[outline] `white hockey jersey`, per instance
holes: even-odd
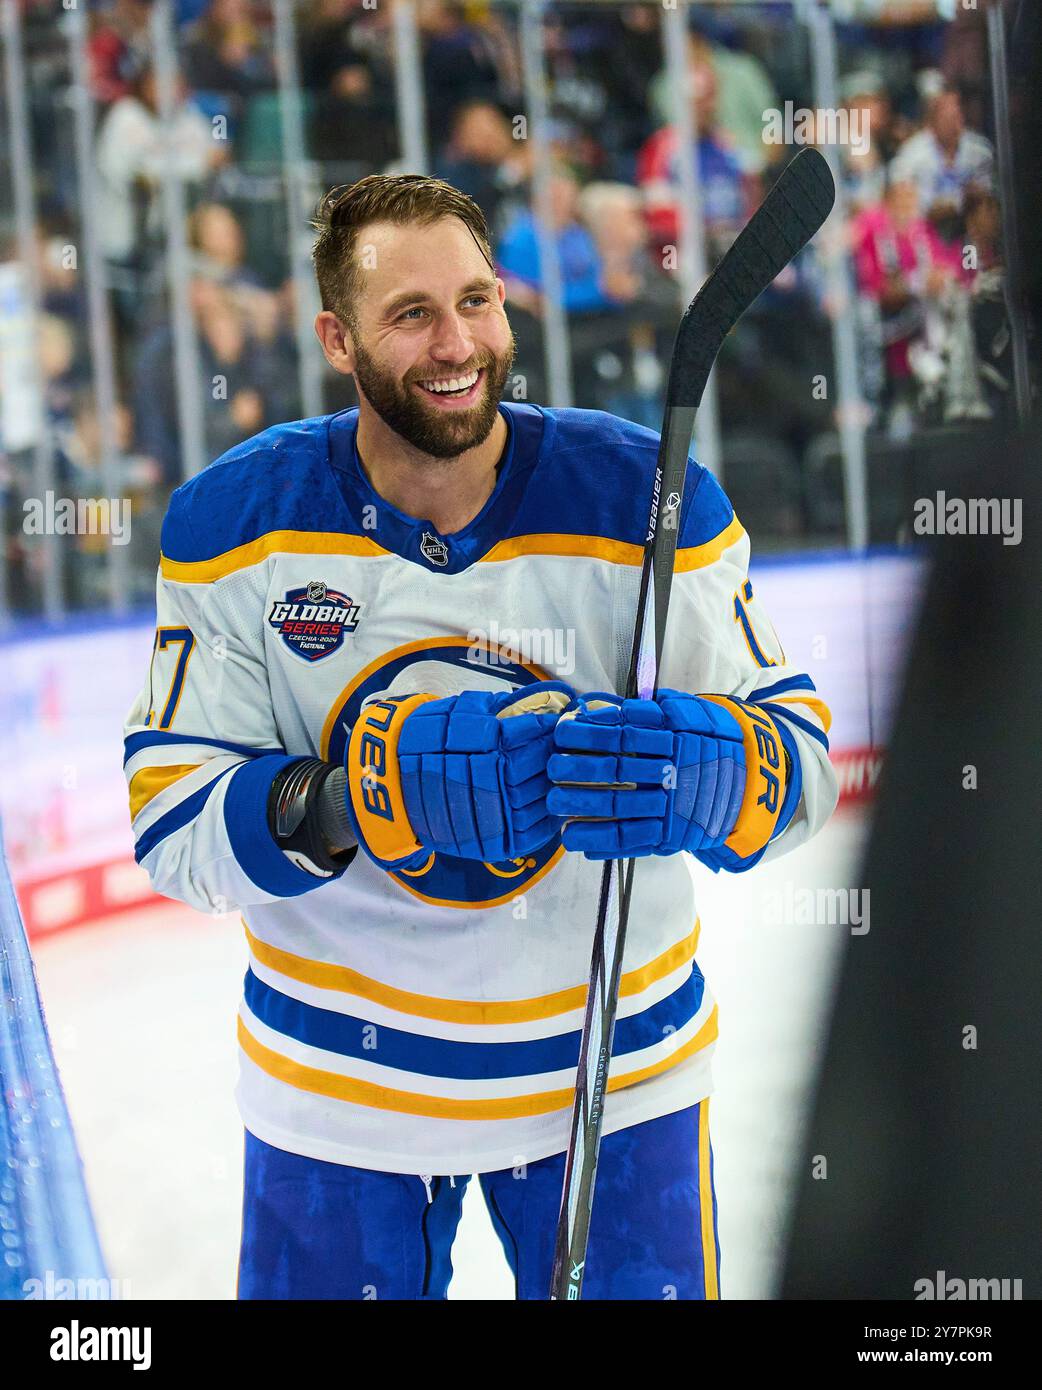
[[[501,404],[509,436],[492,496],[470,526],[449,537],[388,505],[369,485],[355,452],[356,409],[276,427],[234,449],[174,494],[163,529],[156,641],[146,684],[128,719],[125,762],[138,857],[158,891],[208,912],[241,909],[250,953],[238,1027],[242,1063],[237,1098],[245,1127],[269,1144],[315,1158],[381,1170],[426,1174],[472,1174],[536,1160],[565,1148],[602,867],[553,843],[523,860],[482,864],[435,854],[413,871],[386,874],[362,853],[335,879],[316,878],[289,860],[269,833],[266,812],[269,784],[288,760],[309,755],[338,761],[360,708],[389,693],[508,689],[552,676],[585,691],[620,689],[625,680],[658,435],[607,413]],[[807,839],[829,817],[838,792],[827,754],[828,712],[807,675],[789,666],[747,579],[749,540],[713,476],[691,462],[660,684],[693,692],[751,697],[789,725],[801,760],[802,799],[786,829],[764,852],[771,857]],[[691,874],[682,855],[644,859],[637,865],[605,1121],[606,1133],[695,1103],[710,1093],[716,1006],[695,961],[698,933]]]

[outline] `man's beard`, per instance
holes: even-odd
[[[494,424],[503,387],[513,364],[517,342],[512,333],[510,347],[501,357],[490,356],[470,366],[467,370],[486,369],[481,393],[473,405],[465,410],[449,412],[426,406],[413,388],[414,377],[404,384],[382,368],[361,344],[355,344],[355,374],[357,386],[387,426],[418,451],[440,459],[454,458],[484,442]],[[447,376],[443,368],[431,377]],[[467,375],[457,369],[455,375]]]

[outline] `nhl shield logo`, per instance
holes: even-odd
[[[420,542],[420,552],[428,562],[439,567],[445,567],[448,563],[448,545],[429,531],[425,531]]]
[[[358,625],[360,606],[344,594],[331,589],[323,581],[312,581],[305,586],[288,591],[283,599],[274,602],[268,616],[268,621],[290,650],[307,661],[314,662],[332,654],[342,646],[345,634],[354,632]]]

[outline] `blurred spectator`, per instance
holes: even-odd
[[[191,301],[197,332],[207,451],[211,460],[247,437],[296,413],[296,380],[294,360],[278,342],[265,344],[250,333],[247,322],[230,295],[212,281],[198,277],[191,285]],[[176,386],[171,366],[174,352],[172,328],[165,322],[151,331],[134,358],[134,394],[139,447],[159,463],[166,486],[173,487],[182,480]]]
[[[310,144],[313,157],[326,162],[362,160],[373,170],[393,159],[398,149],[393,68],[387,46],[369,41],[379,32],[363,0],[313,0],[300,25],[300,70],[303,87],[315,97]]]
[[[1003,268],[1002,231],[1000,204],[995,193],[991,189],[973,188],[967,192],[963,207],[967,247],[973,249],[974,254],[972,267],[978,275]]]
[[[729,135],[719,127],[717,116],[717,78],[712,64],[701,60],[691,68],[692,89],[691,96],[698,135],[697,164],[701,185],[703,215],[712,255],[717,258],[731,242],[757,204],[758,179],[746,174]],[[644,193],[648,229],[659,248],[679,243],[680,150],[678,132],[672,125],[656,130],[640,150],[637,162],[637,180]]]
[[[602,282],[602,265],[594,238],[578,217],[578,185],[568,173],[559,169],[551,178],[551,224],[560,260],[564,308],[569,311],[614,308],[617,304]],[[526,208],[517,214],[504,230],[497,250],[498,270],[506,284],[509,299],[534,315],[540,316],[543,277],[539,254],[536,216]]]
[[[484,214],[495,242],[499,236],[504,217],[528,201],[531,160],[531,145],[527,140],[515,140],[510,122],[502,110],[490,102],[474,101],[457,108],[452,121],[450,140],[441,157],[435,162],[434,173],[474,199]]]
[[[893,132],[893,115],[889,97],[878,75],[864,71],[849,75],[842,85],[843,104],[860,123],[866,143],[862,149],[852,143],[842,148],[843,169],[850,212],[884,200],[886,186],[886,169],[897,147]]]
[[[210,4],[210,0],[174,0],[174,11],[178,28],[184,28],[203,16]]]
[[[106,105],[130,94],[134,78],[147,61],[149,46],[148,20],[149,6],[146,0],[113,0],[104,10],[91,12],[88,45],[92,92],[96,101]]]
[[[628,184],[601,181],[584,187],[579,198],[580,216],[594,238],[601,264],[601,282],[605,294],[619,312],[587,315],[573,327],[577,387],[591,405],[653,428],[660,428],[665,380],[664,363],[668,361],[680,306],[675,279],[658,268],[649,252],[641,194]]]
[[[249,333],[263,343],[272,344],[288,329],[278,294],[264,287],[261,277],[246,264],[247,244],[240,222],[230,208],[220,203],[208,202],[199,205],[190,215],[188,233],[193,256],[193,274],[201,279],[210,280],[223,288],[244,320]]]
[[[950,15],[944,29],[943,51],[938,64],[945,85],[959,89],[965,118],[969,127],[979,129],[989,120],[990,101],[989,58],[986,22],[986,6],[969,7],[964,4],[953,4],[948,0]],[[1015,31],[1010,36],[1010,42],[1016,43]]]
[[[423,66],[426,94],[426,113],[429,136],[433,147],[438,148],[448,138],[451,118],[456,108],[467,101],[482,100],[494,103],[511,94],[512,64],[509,46],[502,43],[502,31],[498,22],[471,23],[466,16],[466,6],[453,0],[420,0],[419,20],[423,39]]]
[[[893,433],[900,433],[910,428],[918,402],[918,386],[921,379],[912,372],[913,353],[919,353],[919,370],[936,377],[934,362],[922,354],[936,339],[936,320],[943,291],[957,277],[957,262],[930,222],[920,214],[917,188],[913,183],[894,178],[888,187],[884,203],[863,210],[853,219],[852,230],[858,288],[865,302],[873,307],[876,339],[885,354],[886,378],[882,403]]]
[[[245,265],[246,243],[242,227],[232,210],[223,203],[207,202],[197,205],[188,218],[188,242],[194,253],[193,272],[215,280],[231,289],[241,285],[252,287],[260,285],[260,278]]]
[[[209,105],[232,104],[234,114],[238,114],[244,101],[253,93],[274,86],[274,66],[266,38],[256,22],[252,0],[212,0],[208,9],[186,32],[182,56],[182,69],[188,84],[196,94],[205,93],[210,97]]]
[[[1006,279],[1001,237],[1001,214],[998,199],[991,191],[970,189],[967,194],[964,205],[967,244],[974,249],[976,263],[971,285],[971,324],[983,398],[993,417],[1004,417],[1012,407],[1012,346],[1006,299]]]
[[[86,301],[82,276],[79,271],[76,251],[78,236],[69,219],[61,216],[42,217],[36,225],[37,275],[42,308],[47,312],[56,315],[76,324],[85,323]]]
[[[72,428],[62,440],[61,453],[64,480],[79,496],[99,496],[105,493],[105,484],[101,477],[102,457],[102,440],[95,400],[92,391],[82,390],[77,396],[72,417]],[[161,480],[158,465],[153,458],[132,452],[133,418],[129,409],[123,402],[117,402],[113,416],[113,425],[117,455],[116,487],[122,492],[130,490],[140,493],[157,485]]]
[[[149,67],[134,81],[132,93],[119,99],[105,115],[99,129],[95,153],[97,179],[95,192],[98,230],[103,253],[110,262],[138,268],[151,240],[158,237],[161,213],[158,192],[171,164],[189,182],[199,183],[227,157],[221,145],[212,138],[210,124],[201,113],[185,103],[185,88],[181,85],[172,130],[164,132],[158,110],[155,75]]]
[[[575,70],[601,93],[594,132],[605,150],[607,169],[612,177],[632,181],[634,154],[658,123],[648,110],[648,88],[661,66],[662,52],[659,16],[655,7],[648,5],[586,7],[578,16],[567,12],[558,19],[575,52]],[[559,72],[554,64],[554,105],[560,98]],[[582,43],[575,42],[576,30],[582,34]]]
[[[546,122],[544,131],[552,162],[569,172],[579,185],[593,180],[606,179],[606,153],[595,134],[573,115],[566,111],[555,111]]]
[[[113,415],[115,442],[115,478],[103,474],[101,433],[93,393],[82,390],[77,397],[70,427],[61,434],[56,462],[62,494],[76,500],[116,497],[130,504],[129,536],[124,553],[127,564],[127,591],[122,597],[128,602],[147,601],[154,593],[155,565],[166,493],[161,487],[160,469],[154,459],[132,452],[133,420],[127,405],[118,402]],[[102,605],[107,595],[110,538],[105,534],[87,532],[75,535],[66,575],[67,594],[74,605]]]
[[[84,357],[75,327],[68,321],[53,314],[44,313],[40,316],[38,330],[38,362],[43,384],[46,417],[52,429],[59,430],[71,420],[77,392],[86,380]]]
[[[576,11],[558,13],[553,7],[547,10],[542,31],[548,72],[552,83],[550,104],[551,124],[556,127],[554,139],[557,151],[581,180],[606,176],[608,154],[605,145],[608,98],[606,90],[589,69],[588,59],[597,42],[598,15],[583,7]]]
[[[676,288],[672,279],[656,269],[649,252],[642,200],[639,191],[629,185],[613,182],[598,182],[586,186],[579,196],[578,205],[582,222],[592,234],[601,266],[601,285],[608,300],[618,305],[658,303],[667,306],[674,317],[678,306]]]
[[[937,68],[942,59],[945,39],[954,9],[963,7],[961,0],[831,0],[830,7],[839,25],[842,45],[853,65],[859,67],[870,66],[880,73],[893,96],[896,109],[903,110],[905,95],[914,79],[915,72],[927,67]],[[942,19],[940,11],[942,5],[947,12]]]
[[[746,169],[755,172],[761,171],[771,159],[774,148],[765,144],[763,137],[765,111],[778,106],[778,97],[770,76],[763,64],[752,54],[711,42],[699,28],[699,20],[693,19],[693,31],[688,34],[687,70],[692,92],[700,80],[699,71],[708,64],[715,80],[713,117],[720,129],[724,130]],[[649,92],[649,104],[658,121],[668,123],[672,117],[669,74],[664,68],[652,82]]]
[[[994,154],[991,143],[980,134],[966,130],[959,93],[951,88],[945,88],[928,99],[925,128],[909,138],[896,155],[891,168],[891,178],[902,183],[911,182],[917,190],[920,210],[949,240],[957,227],[958,219],[968,187],[990,188],[993,180]]]

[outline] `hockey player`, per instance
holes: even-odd
[[[435,178],[375,175],[325,197],[314,255],[323,306],[315,326],[329,365],[355,379],[360,408],[274,427],[232,450],[174,494],[163,528],[157,634],[146,685],[129,717],[125,756],[137,853],[157,890],[208,912],[241,910],[250,956],[239,1020],[239,1107],[247,1131],[240,1298],[444,1299],[464,1186],[476,1174],[523,1299],[547,1297],[602,858],[638,856],[585,1281],[586,1298],[717,1298],[719,1257],[708,1114],[716,1008],[695,959],[699,930],[684,850],[716,869],[743,871],[808,839],[834,809],[837,786],[827,758],[828,713],[807,675],[789,666],[747,579],[748,538],[718,484],[692,460],[681,520],[659,699],[621,702],[658,441],[656,433],[605,413],[501,402],[515,351],[483,216],[472,200]]]

